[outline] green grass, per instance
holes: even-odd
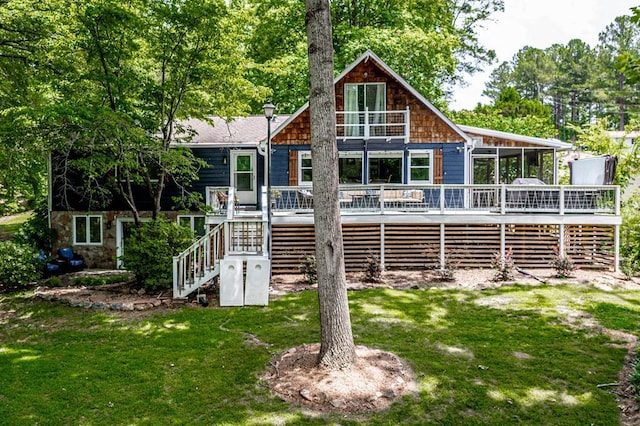
[[[619,411],[614,395],[597,384],[616,382],[626,352],[606,337],[580,325],[593,317],[604,325],[637,334],[640,327],[640,294],[632,292],[603,292],[587,287],[547,287],[525,288],[519,286],[481,292],[442,290],[372,290],[349,293],[355,342],[394,352],[409,362],[416,373],[420,392],[395,403],[387,412],[347,417],[340,415],[313,416],[272,396],[260,378],[268,362],[288,347],[318,341],[317,295],[311,291],[290,295],[263,308],[206,309],[189,307],[136,319],[108,312],[89,311],[31,299],[27,294],[0,297],[0,423],[16,425],[50,424],[107,425],[171,425],[355,424],[385,425],[406,424],[470,425],[539,424],[552,425],[617,424]],[[251,333],[270,346],[254,345],[245,337]]]
[[[0,219],[0,241],[11,239],[14,233],[19,229],[22,224],[28,220],[33,216],[33,212],[26,212],[18,214],[1,218]]]

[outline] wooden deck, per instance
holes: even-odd
[[[386,269],[421,269],[441,266],[445,261],[461,267],[488,268],[496,254],[503,254],[510,249],[518,266],[530,268],[547,268],[556,248],[572,257],[577,266],[583,268],[616,269],[618,264],[618,247],[620,218],[618,186],[587,187],[563,186],[519,187],[507,185],[481,186],[447,185],[399,187],[382,185],[378,186],[341,187],[341,204],[346,267],[348,271],[363,271],[368,256],[377,255]],[[279,273],[297,273],[302,259],[314,253],[313,206],[311,188],[297,187],[278,187],[273,212],[273,244],[272,263],[273,271]],[[407,200],[398,201],[399,194]]]

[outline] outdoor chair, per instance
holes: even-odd
[[[79,271],[85,268],[85,264],[83,256],[73,251],[72,247],[63,247],[58,250],[58,257],[56,261],[63,271]]]
[[[44,251],[40,251],[39,258],[40,261],[43,262],[43,273],[45,277],[61,273],[61,268],[59,264],[54,260],[52,260],[50,256],[46,253]]]

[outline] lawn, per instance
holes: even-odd
[[[23,213],[17,214],[16,215],[0,217],[0,241],[11,239],[14,233],[19,229],[22,224],[28,220],[33,216],[33,212],[27,212]]]
[[[604,292],[588,287],[513,287],[475,292],[452,290],[369,290],[349,293],[355,342],[394,352],[409,362],[417,376],[419,392],[396,403],[386,412],[355,416],[313,414],[288,405],[272,395],[259,378],[269,361],[286,348],[319,340],[316,293],[304,292],[287,296],[263,308],[186,308],[141,316],[86,310],[33,300],[28,293],[0,297],[0,423],[16,425],[163,425],[174,424],[265,425],[361,424],[382,425],[409,424],[467,425],[491,424],[618,425],[619,411],[610,388],[597,388],[598,384],[616,382],[627,351],[606,335],[586,325],[596,319],[601,325],[637,334],[640,327],[640,294],[629,291]]]

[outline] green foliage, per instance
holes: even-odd
[[[495,253],[491,263],[491,267],[495,270],[494,281],[510,281],[514,279],[515,263],[513,257],[512,249],[509,247],[506,251],[504,255],[498,252]]]
[[[29,245],[19,244],[12,241],[0,242],[0,286],[4,288],[11,289],[26,286],[26,285],[39,279],[42,274],[42,263],[39,259],[39,253],[37,249]]]
[[[13,239],[16,243],[24,245],[30,245],[44,252],[51,252],[53,246],[57,238],[57,232],[48,226],[48,214],[46,202],[41,202],[35,213],[27,222],[23,223],[14,235]]]
[[[318,282],[316,257],[313,255],[308,255],[303,258],[300,268],[300,271],[304,276],[308,284],[314,285]]]
[[[491,14],[503,9],[503,0],[482,0],[471,2],[454,2],[441,0],[425,2],[363,0],[356,2],[349,0],[333,0],[331,4],[335,68],[340,71],[368,49],[372,50],[426,97],[436,103],[442,100],[448,85],[462,78],[462,73],[473,73],[495,59],[495,53],[483,47],[478,41],[476,29],[479,24],[489,19]],[[248,41],[248,54],[258,66],[251,70],[253,83],[272,88],[272,99],[282,113],[291,113],[308,100],[308,75],[304,2],[293,0],[250,0],[252,31]]]
[[[639,173],[640,169],[640,149],[637,143],[628,146],[624,144],[624,136],[617,141],[610,137],[607,132],[609,125],[605,120],[598,120],[597,122],[580,127],[570,126],[577,136],[577,143],[586,150],[597,155],[604,155],[606,154],[618,157],[618,163],[613,184],[619,185],[623,191]],[[628,131],[638,128],[638,123],[632,123]]]
[[[551,259],[550,264],[555,271],[555,276],[558,278],[567,278],[572,277],[577,269],[570,256],[560,253],[558,247],[554,247],[554,253]]]
[[[126,250],[121,259],[125,268],[134,274],[138,283],[150,290],[167,289],[171,288],[173,278],[172,273],[173,258],[190,246],[193,241],[193,236],[190,230],[173,222],[160,218],[155,220],[144,222],[138,227],[133,228],[131,235],[125,242]]]
[[[621,266],[623,273],[630,277],[636,275],[640,267],[640,200],[633,198],[622,205],[622,223],[620,229],[620,244]]]

